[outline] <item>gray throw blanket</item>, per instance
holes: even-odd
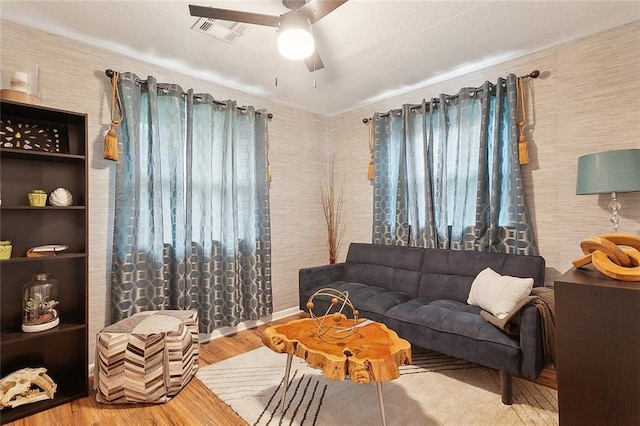
[[[555,339],[555,312],[554,289],[547,287],[534,287],[529,296],[525,298],[519,303],[514,308],[505,318],[499,319],[487,311],[482,310],[481,315],[484,319],[507,333],[515,335],[519,334],[520,326],[520,312],[522,307],[529,304],[534,305],[539,311],[541,315],[543,342],[546,365],[555,365],[556,354]]]

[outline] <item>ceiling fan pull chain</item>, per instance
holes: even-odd
[[[276,42],[275,61],[275,87],[278,87],[278,75],[277,77],[278,71],[278,48],[277,43],[278,45],[277,39],[277,35],[276,38]]]
[[[316,75],[316,51],[317,47],[314,46],[314,50],[311,54],[313,55],[313,89],[317,88]],[[315,40],[315,35],[313,30],[313,26],[310,26],[311,33],[314,40]]]

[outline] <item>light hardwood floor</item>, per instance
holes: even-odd
[[[193,380],[175,397],[166,404],[139,404],[113,405],[97,404],[95,397],[95,391],[91,390],[89,397],[76,400],[71,402],[8,424],[14,426],[35,426],[52,425],[87,426],[91,425],[105,426],[189,425],[234,426],[247,424],[239,416],[197,380]],[[200,368],[262,346],[261,335],[267,324],[254,329],[243,331],[231,336],[216,339],[200,346]],[[547,368],[536,382],[556,388],[555,371]],[[306,317],[304,313],[273,322],[273,324],[286,322],[292,319]]]

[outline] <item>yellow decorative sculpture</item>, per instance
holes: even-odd
[[[581,242],[581,248],[585,256],[573,261],[575,267],[580,268],[592,263],[596,269],[605,275],[617,280],[628,281],[640,281],[640,237],[627,234],[605,234],[600,236],[586,239]]]

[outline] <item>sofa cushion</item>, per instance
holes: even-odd
[[[383,320],[384,324],[415,345],[463,359],[485,366],[505,371],[511,374],[520,374],[520,370],[522,353],[518,336],[513,337],[502,332],[481,317],[479,307],[452,300],[443,300],[431,301],[423,297],[418,297],[388,310]]]
[[[385,316],[405,322],[430,328],[436,331],[469,337],[475,340],[487,341],[515,348],[519,345],[518,341],[510,337],[482,318],[478,306],[470,305],[457,301],[444,299],[433,301],[420,297],[397,306],[386,312]]]
[[[516,305],[531,293],[533,282],[533,278],[519,278],[506,275],[501,275],[497,273],[490,268],[486,268],[477,275],[472,284],[467,303],[478,306],[500,319],[506,318]]]
[[[349,248],[344,271],[344,281],[365,284],[408,294],[413,297],[417,297],[424,257],[424,249],[413,247],[390,246],[359,243],[352,243]]]
[[[533,278],[535,287],[544,285],[544,259],[539,256],[529,256],[498,253],[431,249],[425,249],[425,254],[419,291],[419,295],[427,298],[432,301],[442,299],[448,299],[466,303],[474,278],[483,270],[488,267],[500,274],[524,278]]]
[[[376,321],[382,321],[383,314],[396,305],[406,302],[410,299],[410,295],[400,292],[387,290],[383,288],[358,283],[339,281],[330,285],[316,288],[311,290],[303,296],[308,299],[314,293],[322,288],[332,288],[344,292],[348,292],[349,299],[354,306],[359,312],[359,317],[366,318]],[[319,297],[314,300],[314,313],[317,315],[323,315],[330,305],[330,298],[326,297]],[[345,312],[349,317],[353,314],[350,312]]]

